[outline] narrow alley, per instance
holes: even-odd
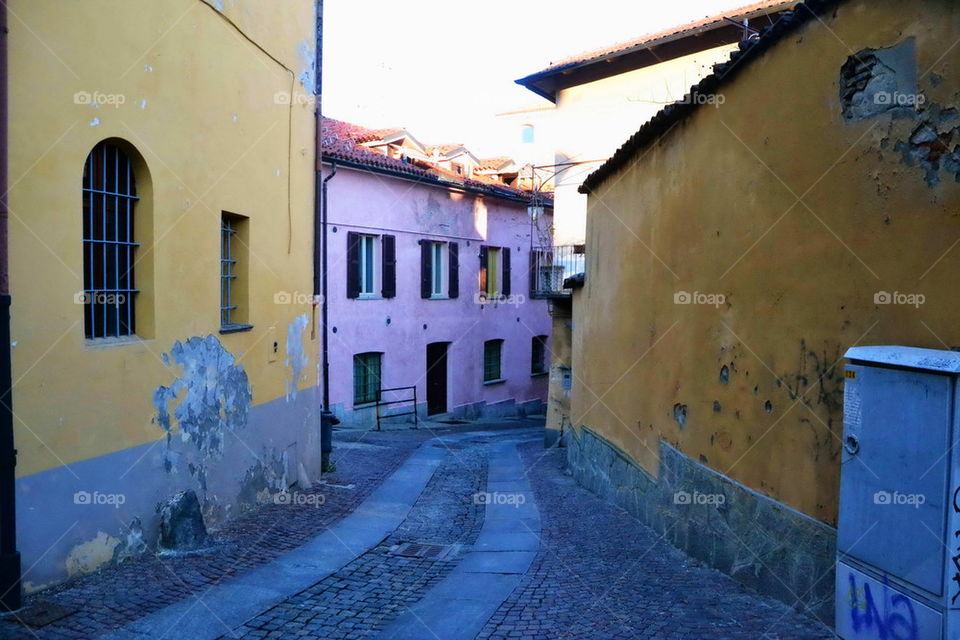
[[[180,638],[179,629],[191,629],[190,638],[385,638],[496,639],[523,638],[699,638],[774,639],[830,638],[833,634],[819,622],[737,584],[732,579],[685,556],[633,517],[577,486],[564,470],[564,449],[543,449],[542,419],[509,419],[449,428],[440,433],[424,429],[415,431],[346,431],[337,433],[336,472],[306,494],[293,493],[287,503],[265,505],[217,533],[213,549],[190,557],[140,557],[42,594],[42,600],[67,615],[39,629],[26,629],[8,620],[0,624],[0,637],[16,640],[61,640],[85,638]]]

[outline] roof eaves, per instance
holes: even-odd
[[[793,11],[785,15],[774,25],[765,29],[758,39],[741,43],[740,48],[732,53],[729,61],[715,66],[714,73],[705,77],[697,84],[693,85],[683,101],[666,106],[648,121],[634,134],[602,165],[587,177],[577,191],[588,194],[629,161],[635,154],[661,138],[705,103],[710,102],[692,99],[695,95],[715,95],[721,87],[730,83],[753,61],[759,58],[768,50],[804,25],[845,0],[807,0],[796,6]]]
[[[769,16],[788,9],[793,2],[782,1],[769,3],[765,6],[750,5],[721,14],[710,16],[701,21],[678,26],[674,31],[651,35],[646,38],[642,38],[632,43],[628,42],[595,51],[582,54],[574,59],[559,62],[539,71],[516,80],[515,83],[556,104],[556,91],[549,91],[541,88],[536,83],[560,74],[568,74],[580,68],[585,67],[699,35],[727,25],[729,20],[738,20],[748,18]]]
[[[453,176],[422,168],[415,165],[410,165],[385,157],[381,159],[393,162],[383,162],[377,157],[366,158],[352,154],[345,154],[334,151],[324,151],[321,159],[326,162],[334,162],[355,168],[398,177],[403,177],[438,186],[460,189],[482,195],[486,195],[523,203],[529,203],[533,197],[532,193],[511,187],[502,187],[473,180],[458,179]],[[545,206],[553,208],[552,194],[539,193],[540,198],[546,198]]]

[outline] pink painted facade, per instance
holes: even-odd
[[[354,402],[354,354],[381,352],[381,387],[386,388],[416,386],[420,416],[427,415],[427,344],[448,343],[446,369],[446,408],[448,414],[472,417],[540,413],[547,395],[548,376],[532,374],[535,336],[550,336],[548,302],[530,298],[529,271],[532,226],[523,195],[511,197],[477,192],[421,178],[389,175],[377,170],[339,163],[334,177],[328,181],[329,338],[331,410],[347,424],[374,425],[376,409]],[[372,297],[348,298],[348,271],[359,267],[348,259],[349,233],[393,236],[396,249],[396,296],[383,298],[379,282]],[[451,299],[423,299],[421,241],[457,243],[459,262],[458,270],[459,296]],[[510,248],[510,297],[498,303],[480,303],[481,246]],[[484,342],[503,339],[500,382],[484,383]],[[551,216],[549,207],[537,227],[549,228]],[[330,176],[330,163],[322,164],[322,177]],[[549,368],[549,341],[547,337],[546,364]],[[378,261],[375,273],[383,271]],[[398,405],[395,412],[409,409]]]

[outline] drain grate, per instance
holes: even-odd
[[[18,613],[15,619],[25,626],[32,628],[40,628],[75,613],[76,609],[69,608],[49,601],[37,601],[37,602]]]
[[[437,448],[453,450],[457,450],[464,449],[464,446],[459,444],[448,444],[440,443],[432,445]]]
[[[392,554],[404,557],[425,559],[432,560],[441,560],[447,557],[454,548],[450,545],[439,545],[416,543],[403,543],[391,549]]]

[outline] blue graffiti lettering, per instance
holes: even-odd
[[[868,582],[858,587],[854,573],[848,573],[849,591],[848,595],[853,632],[868,631],[875,632],[879,640],[919,640],[916,615],[911,600],[905,596],[895,593],[888,595],[888,591],[884,587],[884,597],[882,602],[883,614],[878,609]]]

